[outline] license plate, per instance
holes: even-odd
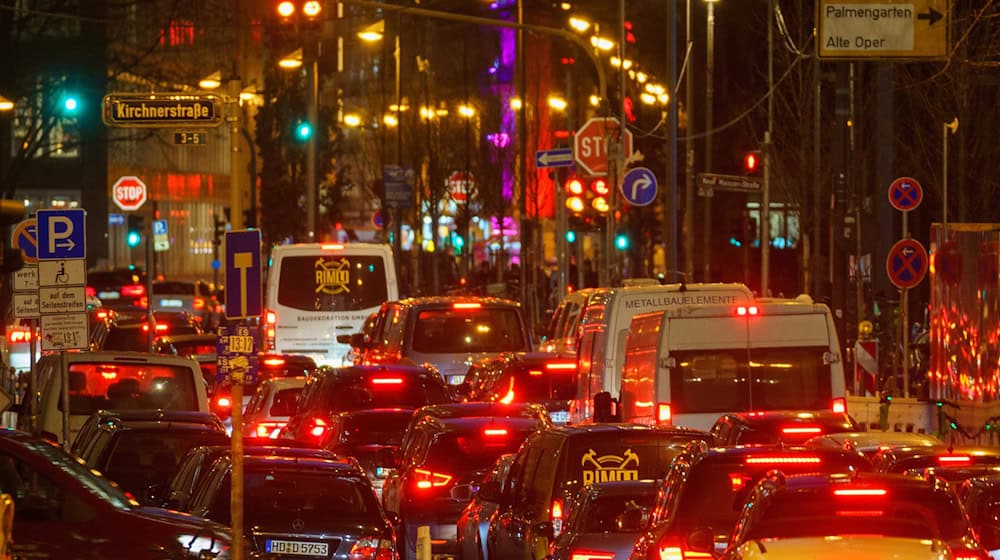
[[[553,423],[565,423],[569,422],[570,416],[568,411],[554,411],[550,413],[550,417]]]
[[[160,299],[160,307],[174,307],[179,308],[184,306],[182,300],[176,299]]]
[[[103,291],[96,294],[99,299],[119,299],[121,294],[117,291]]]
[[[320,543],[296,541],[278,540],[269,539],[265,541],[265,548],[267,553],[309,556],[329,556],[329,547],[328,543]]]

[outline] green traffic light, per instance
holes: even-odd
[[[296,131],[297,137],[301,140],[307,140],[311,137],[312,133],[312,128],[310,124],[306,122],[302,122],[297,125]]]
[[[629,241],[628,237],[624,234],[618,234],[615,239],[615,245],[618,250],[624,250],[628,249],[629,245]]]
[[[79,102],[77,98],[71,95],[64,98],[63,102],[63,106],[65,113],[70,114],[75,114],[79,107]]]
[[[577,238],[576,232],[572,230],[568,230],[565,235],[565,238],[568,243],[575,243]]]
[[[131,248],[135,248],[140,244],[142,239],[141,234],[137,231],[127,231],[126,241],[127,245]]]

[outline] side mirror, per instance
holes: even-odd
[[[364,333],[355,333],[349,336],[349,342],[352,347],[359,348],[366,348],[368,345],[368,341]]]
[[[467,502],[471,500],[475,494],[475,490],[472,484],[465,483],[467,484],[460,484],[452,487],[450,491],[450,495],[453,500],[459,502]]]
[[[593,400],[593,407],[594,415],[593,419],[595,423],[605,423],[614,421],[613,404],[613,400],[609,392],[601,392],[594,395]]]
[[[710,527],[697,527],[688,534],[687,541],[688,546],[692,551],[710,553],[714,553],[714,534]]]
[[[503,497],[500,485],[497,481],[488,481],[481,485],[477,493],[477,495],[480,500],[497,504],[502,504]]]
[[[342,334],[336,336],[336,341],[341,344],[351,344],[353,335],[349,334]]]

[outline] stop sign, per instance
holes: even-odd
[[[475,185],[475,178],[471,173],[460,171],[455,171],[448,177],[448,187],[451,198],[455,201],[467,201],[468,195],[473,192]]]
[[[577,130],[574,139],[574,155],[577,163],[583,171],[592,176],[603,176],[607,174],[608,168],[609,151],[614,143],[618,142],[620,124],[618,120],[610,117],[606,118],[596,117],[590,119],[581,127]],[[633,134],[625,128],[622,140],[624,144],[624,156],[626,160],[632,156],[633,150]]]
[[[143,181],[137,177],[133,176],[122,176],[114,184],[112,188],[112,198],[115,204],[123,211],[134,211],[139,209],[147,200],[147,188]]]

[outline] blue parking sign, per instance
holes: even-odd
[[[37,239],[37,255],[40,260],[69,259],[86,259],[85,209],[66,209],[64,210],[39,210],[36,215],[37,223],[36,235]]]

